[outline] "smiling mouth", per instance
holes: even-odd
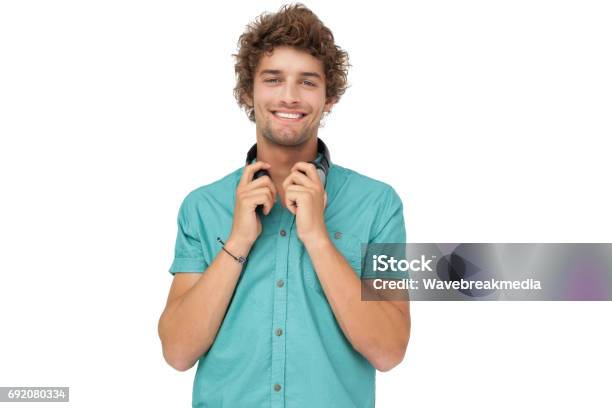
[[[290,112],[272,111],[272,114],[277,118],[281,120],[291,122],[295,122],[299,121],[307,115],[307,114],[299,112]]]

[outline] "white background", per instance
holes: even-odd
[[[70,386],[71,407],[147,406],[190,407],[194,369],[180,374],[163,362],[156,324],[169,289],[178,207],[187,193],[238,168],[255,137],[254,128],[233,100],[234,76],[232,55],[244,26],[262,11],[276,11],[281,2],[104,1],[1,1],[0,6],[0,386]],[[330,27],[351,58],[350,87],[319,134],[330,147],[332,161],[393,185],[404,201],[408,242],[610,242],[612,197],[609,185],[612,96],[612,12],[608,1],[524,1],[446,1],[350,3],[315,1],[306,3]],[[610,406],[609,380],[612,306],[609,302],[420,303],[412,303],[413,330],[406,358],[399,367],[377,376],[378,407]]]

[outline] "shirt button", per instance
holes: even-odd
[[[274,390],[278,392],[279,391],[281,390],[281,385],[277,383],[277,384],[274,385]]]
[[[276,287],[282,288],[284,286],[284,282],[283,279],[279,279],[276,284],[278,286]]]
[[[342,233],[340,232],[335,232],[334,237],[336,239],[340,239],[342,237]]]
[[[280,230],[280,235],[284,237],[285,235],[286,237],[286,231],[283,229]]]
[[[281,336],[283,332],[284,331],[280,328],[277,328],[275,334],[276,332],[276,336]]]

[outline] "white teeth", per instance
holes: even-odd
[[[275,112],[274,114],[282,118],[293,119],[301,118],[303,115],[299,113],[292,113],[280,112]]]

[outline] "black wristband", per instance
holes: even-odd
[[[243,265],[247,262],[247,258],[240,256],[237,257],[231,253],[224,247],[225,243],[225,242],[222,241],[220,237],[217,237],[217,241],[221,243],[222,245],[222,249],[233,258],[238,262]]]

